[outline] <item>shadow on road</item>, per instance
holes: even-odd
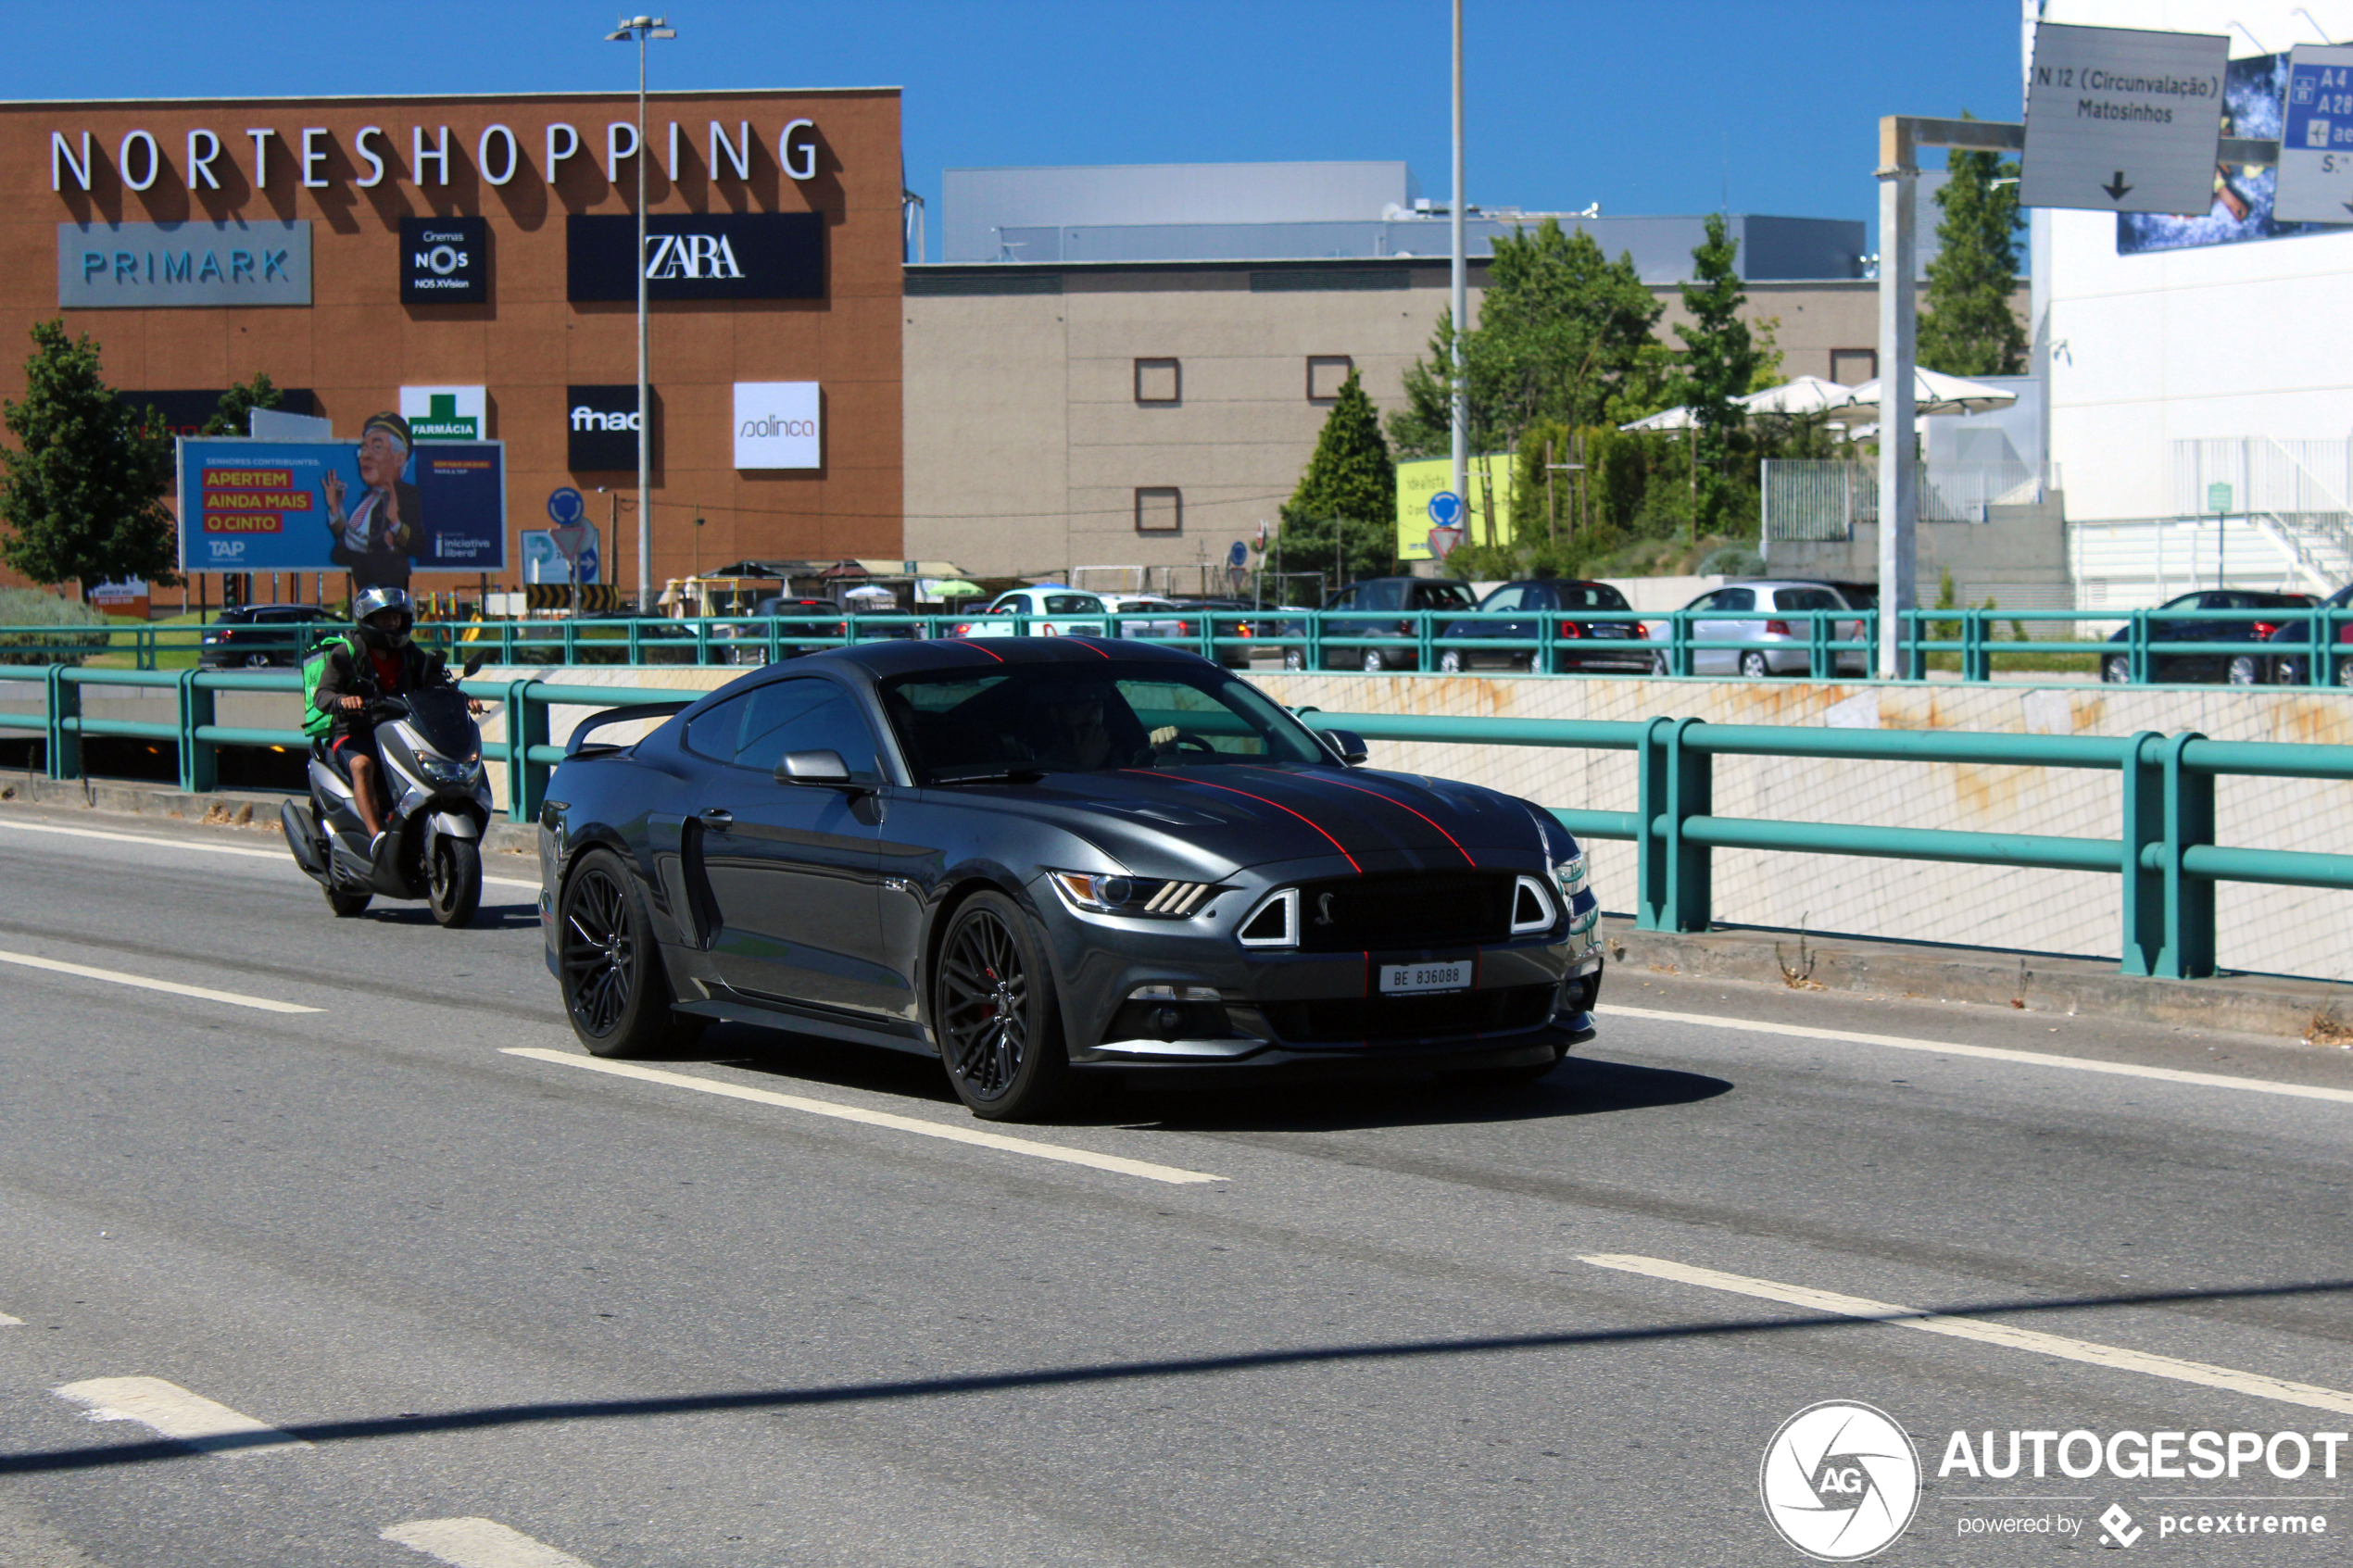
[[[529,903],[492,905],[485,903],[479,908],[472,922],[465,929],[474,931],[506,931],[537,927],[539,922],[535,905]],[[359,919],[393,925],[424,927],[434,924],[428,906],[422,902],[373,902]]]

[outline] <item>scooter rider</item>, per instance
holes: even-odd
[[[394,696],[445,684],[454,684],[442,656],[415,646],[410,637],[415,614],[409,594],[398,587],[378,586],[361,591],[352,607],[360,646],[357,658],[346,646],[332,649],[314,696],[319,710],[334,715],[328,746],[346,761],[352,783],[354,805],[375,848],[384,833],[384,819],[376,790],[377,755],[368,705],[371,698]],[[470,711],[479,715],[484,709],[479,701],[469,701]]]

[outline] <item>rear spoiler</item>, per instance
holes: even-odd
[[[608,725],[628,721],[666,718],[682,711],[692,705],[692,701],[673,701],[612,708],[596,712],[581,721],[573,729],[566,743],[565,753],[567,757],[579,755],[583,751],[585,739],[592,732]],[[620,750],[621,746],[607,745],[590,748],[597,750]]]

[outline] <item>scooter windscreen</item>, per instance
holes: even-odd
[[[459,761],[475,760],[479,748],[478,733],[468,711],[466,696],[453,686],[435,686],[415,692],[406,696],[410,721],[420,735],[432,749],[442,756]]]

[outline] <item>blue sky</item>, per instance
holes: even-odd
[[[1431,196],[1448,191],[1448,10],[1445,0],[855,0],[829,5],[682,0],[666,11],[681,38],[655,45],[654,87],[724,88],[891,84],[903,87],[907,179],[932,205],[932,254],[937,256],[939,171],[946,167],[1093,163],[1405,158]],[[1625,214],[1733,211],[1871,219],[1877,119],[1886,112],[2017,119],[2019,25],[2016,0],[1467,0],[1469,193],[1474,203]],[[8,99],[634,89],[634,50],[600,41],[617,14],[611,6],[498,0],[486,4],[187,4],[185,0],[109,0],[88,6],[10,6],[0,86]]]

